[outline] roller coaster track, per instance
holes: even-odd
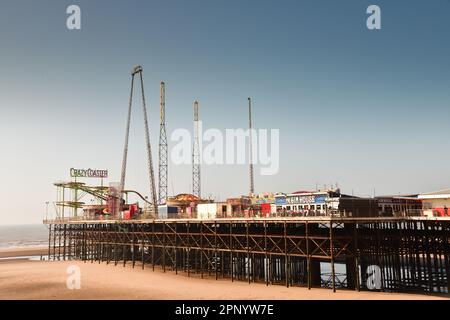
[[[82,185],[77,185],[76,189],[77,189],[93,196],[104,201],[107,201],[108,197],[108,195],[104,192],[98,190],[97,188],[89,187]],[[133,190],[124,190],[123,192],[124,194],[133,193],[135,194],[145,202],[150,205],[154,204],[153,203],[147,200],[142,194],[137,191]],[[70,187],[69,183],[66,187],[68,188],[75,189],[74,187]]]
[[[148,204],[152,205],[153,203],[149,201],[143,196],[138,192],[134,190],[124,190],[123,193],[133,193],[140,197],[142,200]]]

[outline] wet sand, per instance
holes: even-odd
[[[269,300],[320,299],[368,300],[379,299],[446,299],[450,296],[440,296],[367,292],[358,292],[346,290],[338,290],[335,294],[329,289],[312,289],[293,287],[289,288],[279,285],[267,285],[259,283],[248,284],[242,281],[232,281],[228,279],[202,279],[197,275],[189,277],[180,271],[177,276],[172,270],[164,273],[157,267],[154,272],[149,265],[144,271],[137,264],[134,270],[130,265],[125,267],[111,264],[74,261],[62,261],[58,262],[19,260],[1,260],[0,265],[0,299],[134,299],[161,299],[165,300],[206,299],[226,300],[231,299],[265,299]],[[80,266],[81,276],[81,289],[67,289],[67,268],[72,265]]]
[[[30,256],[39,256],[41,255],[45,257],[48,253],[48,247],[31,247],[27,248],[10,248],[0,249],[0,258],[9,258],[13,257]]]

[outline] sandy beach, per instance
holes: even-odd
[[[128,264],[125,268],[121,265],[115,266],[111,264],[74,261],[32,261],[25,259],[2,259],[0,263],[0,299],[138,299],[168,299],[173,300],[196,299],[216,299],[220,300],[235,299],[268,299],[289,300],[298,299],[302,300],[319,299],[369,300],[378,299],[446,299],[450,296],[381,293],[373,292],[357,292],[345,290],[339,290],[335,293],[328,289],[311,289],[295,287],[287,288],[283,286],[275,285],[268,286],[260,283],[233,282],[229,279],[201,279],[198,275],[189,277],[184,273],[177,273],[170,271],[164,273],[157,267],[154,272],[149,265],[143,271],[138,264],[134,269]],[[72,265],[80,266],[81,275],[81,289],[67,289],[67,268]],[[23,255],[26,250],[17,250],[16,255]],[[13,256],[13,250],[7,250],[9,255]]]

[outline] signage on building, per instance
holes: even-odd
[[[315,196],[315,203],[325,203],[326,197],[326,195],[319,195]]]
[[[286,202],[290,204],[299,203],[314,203],[315,201],[315,197],[312,195],[306,195],[302,196],[291,196],[287,197]]]
[[[287,204],[302,204],[325,203],[325,201],[327,197],[326,195],[297,195],[295,196],[288,196],[286,200]]]
[[[275,197],[275,204],[278,205],[282,205],[286,204],[286,198],[284,197]]]
[[[70,171],[70,176],[72,177],[91,178],[107,178],[108,176],[108,170],[88,169],[81,169],[71,168]]]

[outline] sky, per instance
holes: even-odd
[[[313,0],[300,1],[236,0],[92,1],[2,0],[0,6],[0,189],[2,204],[0,224],[39,223],[45,214],[45,202],[50,202],[50,212],[56,197],[55,181],[70,180],[69,171],[71,167],[109,169],[109,181],[119,181],[132,67],[137,64],[142,65],[155,167],[157,173],[159,126],[159,82],[166,82],[166,116],[168,137],[175,129],[184,128],[192,131],[192,102],[198,98],[203,128],[231,129],[247,127],[247,97],[253,97],[253,124],[256,129],[280,129],[280,169],[276,175],[261,176],[256,165],[255,191],[290,192],[338,184],[343,192],[362,196],[427,192],[450,187],[449,145],[450,131],[450,0],[419,1]],[[248,193],[248,165],[203,165],[202,170],[202,195],[220,200]],[[126,186],[149,196],[144,133],[139,91],[135,91]],[[169,164],[169,195],[192,192],[191,166]],[[370,30],[366,27],[367,7],[376,3],[381,9],[381,30]],[[66,8],[73,3],[81,7],[81,30],[68,30]],[[95,184],[99,181],[85,179],[86,184]],[[174,144],[169,139],[169,150]]]

